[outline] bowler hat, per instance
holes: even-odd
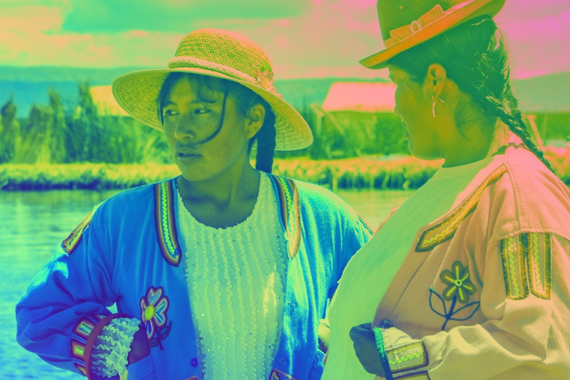
[[[506,0],[378,0],[377,7],[382,36],[386,49],[379,52],[360,61],[361,64],[370,69],[378,69],[387,67],[389,60],[398,54],[430,39],[458,25],[476,17],[484,15],[495,16],[503,6]]]

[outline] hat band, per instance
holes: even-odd
[[[405,25],[396,29],[390,31],[390,38],[386,39],[384,43],[387,49],[408,38],[452,12],[453,12],[467,4],[467,1],[450,8],[444,12],[440,4],[438,4],[436,6],[416,20],[412,21],[409,25]]]
[[[169,69],[186,68],[199,68],[214,71],[231,77],[234,79],[248,83],[257,86],[259,86],[265,90],[279,96],[276,89],[273,84],[273,74],[271,70],[263,70],[260,68],[258,72],[257,79],[243,72],[228,66],[201,59],[192,57],[183,56],[181,57],[175,57],[170,60],[167,65]]]

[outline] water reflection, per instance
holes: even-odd
[[[0,303],[0,367],[3,379],[78,379],[78,375],[54,368],[20,347],[15,341],[16,329],[14,314],[15,305],[35,275],[50,257],[54,246],[63,240],[91,209],[95,205],[106,199],[116,192],[68,191],[25,192],[0,192],[0,274],[0,288],[4,290]]]
[[[3,295],[0,299],[0,367],[2,379],[49,379],[58,380],[79,378],[79,375],[57,369],[45,363],[35,355],[24,350],[15,342],[16,328],[14,313],[15,305],[34,276],[51,256],[53,248],[63,240],[94,206],[117,192],[113,191],[97,192],[93,191],[67,190],[38,192],[0,192],[0,285]],[[339,191],[339,195],[355,208],[374,229],[388,214],[391,209],[399,205],[412,194],[412,192],[392,191]]]

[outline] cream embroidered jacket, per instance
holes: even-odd
[[[415,242],[377,309],[374,325],[386,327],[392,325],[410,335],[416,342],[393,347],[386,352],[391,373],[386,378],[402,379],[463,380],[490,379],[570,379],[570,193],[567,187],[524,147],[510,145],[504,155],[498,156],[479,173],[459,198],[452,210],[418,232]]]

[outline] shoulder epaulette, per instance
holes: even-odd
[[[290,179],[271,175],[277,189],[278,199],[280,205],[281,221],[285,230],[285,235],[287,239],[290,258],[293,258],[297,253],[299,249],[301,237],[301,225],[300,204],[299,193],[294,181]]]
[[[83,233],[87,228],[91,222],[94,213],[98,206],[94,207],[84,218],[79,224],[61,244],[62,248],[67,255],[71,255],[81,241]]]
[[[485,189],[491,184],[498,180],[507,170],[506,166],[501,166],[493,171],[482,184],[447,218],[437,225],[423,232],[416,247],[416,251],[421,252],[428,251],[440,244],[452,238],[457,230],[459,226],[468,215],[475,210]]]
[[[177,234],[175,219],[174,202],[173,198],[175,190],[173,186],[174,179],[154,184],[155,202],[155,215],[156,229],[158,241],[164,259],[170,264],[174,266],[178,266],[181,259],[181,250]]]

